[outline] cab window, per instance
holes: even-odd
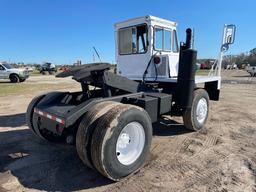
[[[0,70],[5,70],[5,69],[1,64],[0,66]]]
[[[1,64],[7,69],[12,69],[13,68],[10,64],[6,63],[3,63],[5,64]]]
[[[177,53],[178,51],[179,53],[179,45],[178,44],[177,33],[175,29],[173,32],[173,49],[172,47],[173,52]]]
[[[171,46],[172,48],[171,44],[172,32],[171,30],[158,27],[155,27],[154,30],[154,47],[156,50],[165,51],[171,51]]]
[[[120,55],[125,54],[135,54],[146,53],[148,48],[147,43],[147,25],[138,25],[140,26],[135,26],[122,29],[121,28],[118,32],[118,40],[119,44],[118,45],[119,53]]]

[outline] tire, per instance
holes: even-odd
[[[19,82],[19,76],[16,74],[11,74],[9,78],[12,83],[16,83]]]
[[[197,131],[201,130],[204,126],[207,120],[209,112],[209,96],[206,90],[202,89],[195,89],[194,92],[193,98],[192,105],[191,109],[187,109],[184,114],[183,117],[184,124],[186,128],[190,130]]]
[[[133,173],[139,169],[144,164],[150,149],[151,142],[152,138],[152,126],[150,118],[147,113],[141,108],[131,105],[120,105],[113,108],[97,120],[97,124],[94,132],[92,136],[91,150],[91,154],[92,160],[94,166],[101,174],[110,179],[114,181],[117,181]]]
[[[109,101],[105,102],[103,102],[99,103],[94,106],[86,113],[82,119],[82,120],[79,125],[76,136],[76,147],[78,155],[85,165],[93,169],[94,169],[91,158],[91,140],[92,134],[95,128],[96,123],[95,123],[97,119],[107,112],[112,108],[115,106],[120,105],[120,103]]]
[[[22,82],[25,82],[26,79],[21,79],[18,81]]]
[[[43,140],[49,141],[52,142],[58,142],[62,140],[61,136],[57,136],[49,134],[47,134],[38,129],[36,126],[33,126],[33,121],[34,109],[38,104],[43,102],[47,102],[47,99],[51,98],[58,95],[59,94],[61,94],[61,92],[51,92],[46,94],[40,95],[34,98],[30,103],[27,109],[26,117],[26,121],[28,126],[33,133],[39,138]]]
[[[30,130],[37,136],[38,136],[37,132],[36,132],[34,127],[33,126],[33,115],[35,106],[43,99],[44,96],[45,98],[45,95],[39,95],[32,99],[33,100],[29,103],[26,114],[26,122]]]

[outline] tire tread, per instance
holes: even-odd
[[[86,113],[81,122],[79,125],[76,136],[76,147],[78,155],[85,165],[93,169],[94,167],[92,163],[90,150],[91,152],[91,140],[92,134],[95,128],[97,119],[98,119],[103,115],[108,112],[111,108],[117,105],[118,103],[110,101],[99,103],[98,103]]]

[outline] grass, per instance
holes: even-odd
[[[34,76],[41,75],[39,71],[38,70],[34,70],[31,74],[30,72],[30,76]]]
[[[4,82],[0,82],[0,96],[19,95],[28,94],[32,94],[37,92],[44,91],[46,92],[51,90],[70,89],[74,88],[74,86],[70,85],[66,85],[65,83],[61,84],[57,84],[41,83],[36,84],[34,83],[14,83]]]
[[[196,71],[196,75],[208,75],[208,74],[210,70],[202,69]]]
[[[37,92],[44,91],[57,90],[66,89],[66,90],[75,88],[76,86],[74,87],[71,83],[70,85],[63,82],[63,83],[54,84],[41,82],[36,83],[34,82],[15,83],[11,83],[8,81],[0,81],[0,96],[19,95],[28,94],[32,94]],[[197,70],[196,75],[207,75],[209,71],[210,70]],[[40,71],[34,71],[31,75],[31,76],[35,76],[42,75],[38,72]]]
[[[35,76],[42,75],[42,73],[41,75],[39,70],[35,70],[29,74],[31,75],[29,76]],[[55,75],[61,72],[62,71],[56,71],[58,72],[53,75]]]

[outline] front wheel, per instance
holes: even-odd
[[[19,82],[19,76],[15,74],[11,74],[13,75],[10,75],[10,80],[12,83],[16,83]]]
[[[209,96],[206,90],[202,89],[195,89],[194,92],[193,100],[191,109],[187,109],[184,114],[183,117],[184,124],[186,128],[194,131],[198,131],[202,129],[204,126],[207,120],[209,111]]]
[[[125,177],[139,169],[144,163],[148,155],[151,143],[152,135],[152,126],[150,118],[147,113],[141,108],[135,106],[129,105],[119,105],[114,107],[104,115],[99,118],[97,124],[96,128],[92,136],[91,153],[92,161],[95,168],[102,174],[112,180],[117,181]]]
[[[47,75],[48,72],[46,71],[42,71],[41,74],[43,75]]]
[[[55,71],[49,71],[49,75],[54,75],[55,73]]]

